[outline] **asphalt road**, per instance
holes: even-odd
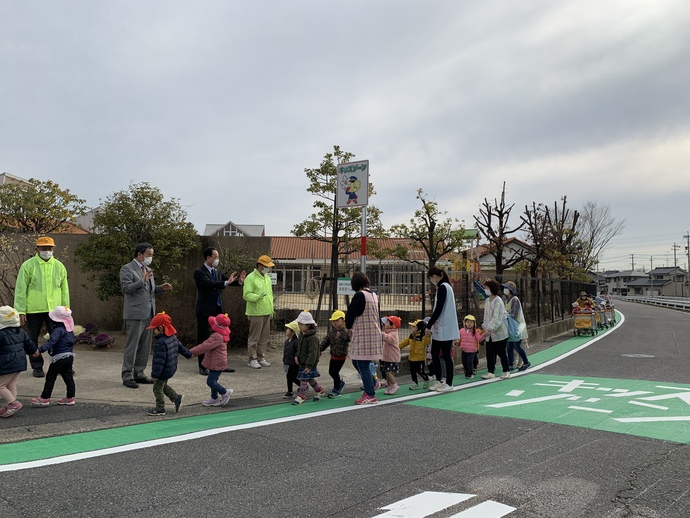
[[[347,405],[348,411],[320,414],[297,420],[283,419],[196,438],[70,462],[0,473],[0,518],[45,516],[77,517],[267,517],[445,517],[685,517],[690,516],[688,471],[690,452],[684,422],[658,423],[674,440],[662,440],[639,435],[635,425],[626,433],[604,431],[577,418],[607,411],[602,398],[584,397],[549,415],[533,411],[535,404],[515,407],[530,419],[487,414],[486,398],[499,402],[529,396],[533,380],[586,380],[617,401],[648,379],[656,385],[679,384],[674,390],[690,392],[687,348],[690,314],[620,302],[626,321],[607,335],[578,352],[524,376],[410,402],[402,401],[363,408]],[[660,412],[663,405],[639,402],[641,411]],[[558,424],[575,415],[575,425]],[[610,389],[616,381],[628,388]],[[603,413],[600,424],[610,419]]]

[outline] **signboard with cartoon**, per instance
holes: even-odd
[[[337,208],[348,208],[368,205],[369,164],[368,160],[339,164],[337,166],[337,177],[336,204]]]

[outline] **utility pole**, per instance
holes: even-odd
[[[688,261],[687,266],[689,271],[690,269],[690,232],[686,231],[686,235],[682,238],[686,240],[686,245],[685,250],[687,254]],[[690,289],[690,282],[689,284],[688,279],[686,276],[686,281],[684,284],[689,286],[689,291]],[[690,272],[686,272],[687,276]]]
[[[632,271],[634,271],[635,270],[634,255],[635,254],[631,254],[632,267]]]
[[[678,297],[677,290],[677,261],[676,252],[680,247],[680,245],[678,245],[674,242],[672,249],[673,249],[674,259],[674,271],[673,275],[674,291],[674,296]]]

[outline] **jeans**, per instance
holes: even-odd
[[[511,368],[514,366],[514,351],[517,351],[524,364],[529,363],[527,357],[525,350],[521,347],[521,340],[519,341],[508,341],[506,346],[507,351],[508,361]]]
[[[364,387],[364,392],[371,397],[375,397],[374,382],[374,378],[370,369],[371,360],[351,360],[354,367],[358,372],[362,380]]]
[[[72,373],[74,357],[67,357],[51,363],[49,367],[46,375],[44,387],[41,396],[44,399],[50,399],[54,388],[54,385],[58,375],[60,375],[65,383],[67,389],[66,396],[69,398],[75,397],[75,385]]]
[[[487,369],[489,373],[494,373],[496,364],[496,356],[500,357],[503,372],[509,372],[509,365],[506,350],[507,337],[506,339],[494,342],[490,337],[486,342],[486,349]]]
[[[211,399],[217,399],[219,395],[225,394],[226,390],[218,381],[219,378],[223,371],[217,371],[209,370],[206,382],[211,389]]]
[[[452,356],[452,347],[453,341],[451,340],[439,341],[432,338],[431,347],[432,357],[432,361],[434,365],[434,370],[437,381],[443,379],[443,373],[440,360],[440,353],[442,351],[445,368],[446,384],[452,387],[454,371]]]
[[[168,384],[168,380],[158,379],[154,381],[153,388],[153,392],[155,397],[156,403],[156,408],[160,410],[165,410],[165,401],[164,396],[168,397],[169,400],[174,403],[178,395],[175,390],[171,388]]]
[[[461,354],[462,363],[465,371],[465,377],[471,377],[473,373],[474,369],[474,360],[476,356],[476,352],[468,352],[462,351]]]

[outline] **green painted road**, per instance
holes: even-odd
[[[603,430],[690,444],[690,386],[630,380],[550,376],[540,374],[535,370],[576,352],[607,333],[603,333],[596,337],[574,337],[530,356],[533,369],[504,381],[458,378],[455,392],[443,394],[407,390],[406,385],[394,396],[379,395],[382,404],[399,403],[421,406],[446,411],[516,418]],[[226,432],[347,411],[366,410],[372,406],[357,407],[353,403],[360,393],[353,393],[334,400],[327,399],[298,406],[283,403],[269,406],[186,418],[162,420],[143,424],[0,445],[0,471],[8,471],[75,460],[194,439]]]

